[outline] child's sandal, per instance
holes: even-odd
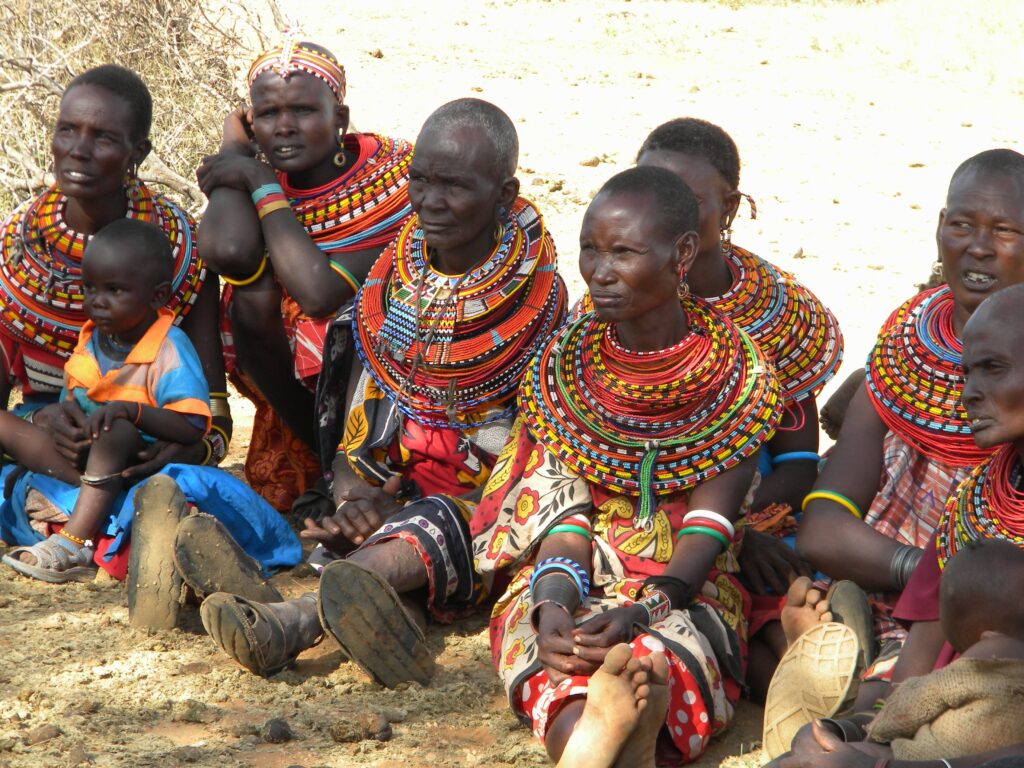
[[[73,552],[61,543],[62,535],[55,532],[49,538],[29,546],[20,546],[11,550],[2,557],[2,562],[24,575],[50,583],[66,583],[70,581],[92,581],[95,577],[99,568],[93,563],[93,548],[82,545],[77,552]],[[21,561],[20,556],[26,553],[36,558],[34,564]]]

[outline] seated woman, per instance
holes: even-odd
[[[473,609],[483,597],[469,548],[468,521],[508,432],[520,377],[541,343],[564,320],[567,292],[556,268],[554,245],[536,208],[517,194],[518,137],[509,117],[490,102],[462,98],[439,108],[427,119],[419,135],[410,173],[409,195],[415,214],[372,268],[354,303],[352,329],[358,362],[349,388],[347,422],[334,465],[333,492],[338,511],[317,523],[308,519],[304,537],[323,543],[327,560],[351,553],[323,568],[319,593],[283,603],[264,604],[221,593],[208,598],[201,609],[205,628],[224,650],[246,668],[263,675],[279,670],[329,630],[355,662],[388,687],[404,680],[429,681],[434,667],[423,638],[424,607],[439,621]]]
[[[1015,698],[1005,686],[1020,688],[1008,675],[1009,667],[1000,667],[995,678],[980,662],[952,665],[957,656],[1006,656],[1015,652],[1001,636],[1019,636],[1021,619],[1016,603],[1005,596],[1017,592],[1008,581],[1020,575],[1020,558],[984,545],[1007,541],[1024,548],[1020,482],[1024,457],[1024,327],[1020,320],[1024,284],[999,290],[973,313],[963,328],[963,403],[977,446],[996,450],[972,472],[948,501],[937,530],[893,612],[893,617],[911,627],[893,671],[894,696],[880,711],[875,705],[842,720],[825,720],[819,729],[831,732],[831,737],[806,730],[792,744],[800,759],[810,762],[833,735],[861,747],[867,740],[891,742],[898,758],[920,760],[984,753],[967,757],[962,765],[975,765],[1002,754],[1008,740],[1017,742],[1011,754],[1024,754],[1023,738],[1005,723],[997,729],[985,702],[998,691],[1005,699],[993,702],[998,717],[1012,715]],[[992,590],[992,570],[1000,574],[1002,590]],[[1020,726],[1020,714],[1008,721],[1014,727]],[[964,718],[973,723],[967,733]],[[957,554],[967,549],[968,560]],[[989,723],[972,720],[979,715]],[[944,670],[937,678],[930,672]]]
[[[551,337],[529,369],[520,390],[520,416],[496,464],[473,522],[475,559],[485,581],[505,590],[491,614],[492,655],[514,712],[533,727],[554,761],[578,750],[565,747],[578,722],[586,724],[590,680],[615,645],[627,642],[638,660],[664,649],[668,664],[669,714],[597,745],[594,765],[653,766],[656,741],[676,762],[696,759],[714,734],[730,722],[744,676],[748,596],[735,577],[727,553],[734,539],[735,523],[747,506],[759,449],[772,436],[782,411],[779,385],[761,351],[747,335],[701,300],[678,290],[698,251],[698,204],[691,190],[675,175],[661,168],[641,167],[621,173],[606,183],[585,213],[580,239],[580,268],[596,307]]]
[[[410,211],[407,186],[412,147],[407,142],[369,133],[348,133],[349,109],[344,102],[346,84],[344,70],[329,51],[313,43],[289,41],[282,47],[264,53],[254,61],[247,76],[252,107],[235,109],[226,120],[220,153],[205,158],[196,175],[210,202],[199,229],[207,264],[228,282],[223,299],[230,337],[226,352],[231,381],[258,406],[244,472],[248,482],[278,510],[286,511],[320,474],[314,453],[313,391],[320,368],[324,331],[341,306],[353,298],[369,269]]]
[[[762,701],[775,664],[787,647],[778,619],[781,602],[791,579],[809,571],[792,547],[758,529],[762,527],[778,535],[795,533],[792,516],[817,478],[818,417],[816,396],[842,365],[843,338],[836,318],[811,291],[789,274],[732,242],[731,229],[742,195],[739,190],[740,160],[735,142],[722,128],[695,118],[679,118],[659,126],[646,138],[637,156],[637,166],[660,166],[677,174],[694,192],[700,204],[699,250],[687,278],[690,291],[708,301],[745,331],[773,364],[783,392],[785,417],[760,458],[761,483],[754,497],[752,519],[748,521],[739,558],[743,576],[755,597],[751,623],[750,676],[751,695]]]
[[[918,294],[894,312],[882,329],[867,365],[867,384],[853,397],[838,441],[811,494],[805,500],[806,510],[797,545],[815,567],[835,578],[850,579],[876,594],[876,635],[885,643],[869,679],[887,677],[905,632],[889,618],[891,609],[936,529],[947,499],[971,470],[993,452],[991,447],[978,447],[971,438],[971,425],[963,410],[960,335],[968,319],[985,298],[1001,288],[1024,280],[1024,155],[998,148],[967,159],[953,175],[936,234],[947,285]],[[862,699],[873,701],[879,693],[873,686],[863,686]]]
[[[54,434],[62,451],[73,464],[83,459],[88,447],[84,415],[78,410],[43,406],[56,403],[63,384],[63,366],[76,346],[79,332],[86,321],[81,271],[82,254],[93,236],[104,226],[123,217],[150,222],[167,234],[173,253],[172,291],[167,305],[197,350],[211,393],[214,424],[203,443],[183,445],[158,441],[140,454],[142,461],[130,470],[130,477],[143,477],[170,461],[217,464],[225,455],[231,430],[220,338],[217,334],[217,276],[209,275],[196,250],[195,223],[189,214],[138,179],[138,168],[153,147],[149,137],[153,107],[149,91],[137,74],[117,65],[102,65],[74,77],[63,94],[51,144],[55,182],[49,189],[19,206],[0,226],[0,404],[6,408],[12,386],[21,386],[23,402],[16,411]]]

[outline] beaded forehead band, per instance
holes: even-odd
[[[303,72],[318,78],[329,86],[340,103],[345,101],[346,83],[344,68],[331,56],[304,46],[290,39],[283,45],[261,54],[252,64],[247,75],[247,81],[250,88],[259,76],[268,71],[272,71],[285,79],[296,72]]]

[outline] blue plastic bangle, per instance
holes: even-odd
[[[784,462],[801,460],[820,461],[820,456],[816,453],[808,451],[794,451],[780,454],[771,458],[772,465],[775,466]]]
[[[263,186],[257,186],[253,191],[252,197],[253,201],[253,205],[255,205],[268,195],[272,195],[275,193],[285,194],[285,190],[281,186],[281,184],[263,184]]]
[[[549,563],[543,567],[536,568],[531,576],[530,585],[530,590],[532,594],[536,582],[543,577],[552,573],[561,573],[569,576],[575,584],[579,592],[581,601],[583,600],[583,585],[579,577],[572,568],[566,565],[562,564]]]
[[[534,582],[547,572],[554,570],[568,574],[577,583],[581,597],[581,602],[589,595],[590,585],[589,576],[583,566],[568,557],[550,557],[538,563],[531,577],[530,583],[531,593]]]

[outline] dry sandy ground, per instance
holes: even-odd
[[[282,4],[312,38],[329,44],[347,65],[353,118],[359,128],[414,138],[428,112],[449,99],[471,94],[497,102],[512,116],[520,130],[522,192],[539,204],[561,249],[563,270],[578,295],[574,243],[585,204],[606,177],[630,164],[646,132],[667,118],[691,114],[718,122],[737,139],[744,162],[741,188],[758,199],[759,218],[737,221],[735,240],[795,272],[837,312],[847,337],[847,371],[861,364],[880,321],[928,272],[934,259],[934,224],[949,176],[960,160],[987,147],[1015,146],[1024,117],[1024,78],[1018,65],[1024,5],[1016,2],[927,2],[812,4],[545,2],[323,4],[314,14],[308,1]],[[179,631],[148,635],[128,629],[123,587],[109,582],[54,588],[16,578],[0,570],[0,766],[348,766],[543,766],[543,751],[509,713],[490,665],[483,619],[430,632],[442,669],[432,687],[386,691],[370,682],[327,641],[295,668],[266,681],[244,673],[219,656],[192,613]],[[736,758],[759,738],[759,709],[745,704],[736,724],[699,764],[759,765],[759,753]],[[394,721],[391,741],[341,742],[354,716],[371,710]],[[296,738],[282,745],[263,742],[257,728],[272,717],[286,718]],[[235,402],[238,434],[229,463],[237,470],[245,445],[249,412]],[[312,582],[286,573],[277,579],[292,594],[311,586]],[[27,736],[48,724],[60,734],[30,747]]]

